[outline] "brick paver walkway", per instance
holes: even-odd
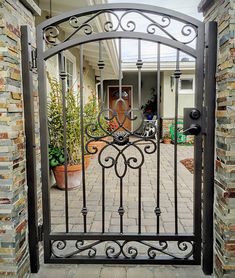
[[[205,277],[201,271],[200,266],[156,266],[90,265],[43,265],[39,273],[34,275],[36,277],[64,278],[62,277],[93,278],[152,278],[156,277],[165,278],[179,277],[184,278],[188,277],[195,278]],[[161,186],[160,190],[161,194],[161,220],[160,231],[169,233],[174,232],[174,215],[173,152],[173,145],[167,145],[161,144],[161,175],[160,182]],[[193,176],[179,161],[183,159],[193,157],[193,148],[188,146],[178,146],[178,197],[179,219],[179,232],[188,233],[192,232],[192,203]],[[156,176],[156,154],[145,155],[145,162],[142,173],[142,232],[156,232],[156,217],[154,211],[156,204]],[[92,161],[86,173],[86,184],[88,215],[88,231],[97,232],[101,231],[101,221],[102,217],[101,210],[102,206],[101,183],[101,169],[96,156]],[[125,211],[124,218],[124,232],[137,232],[138,216],[137,204],[138,196],[138,179],[137,170],[128,170],[127,174],[124,179],[124,207]],[[107,169],[106,174],[105,184],[106,204],[105,220],[106,231],[119,232],[119,215],[117,211],[119,206],[120,197],[119,192],[119,182],[115,174],[113,169]],[[70,231],[83,232],[83,219],[81,215],[82,203],[82,189],[79,188],[69,192],[69,215]],[[52,231],[65,231],[64,192],[52,187],[51,195]],[[134,155],[138,155],[135,149],[129,151],[128,156]],[[141,145],[142,150],[146,145]]]
[[[174,210],[173,153],[174,145],[169,145],[161,144],[161,157],[160,196],[161,218],[160,232],[174,232]],[[192,215],[193,195],[192,191],[193,185],[193,176],[179,161],[183,159],[193,157],[193,148],[189,146],[178,146],[178,199],[179,221],[179,232],[192,232]],[[145,156],[145,161],[142,172],[142,232],[156,232],[156,217],[154,211],[156,204],[157,184],[156,179],[157,175],[156,168],[156,153]],[[94,232],[101,231],[101,215],[102,205],[101,182],[101,167],[98,163],[97,156],[91,160],[91,163],[86,172],[86,190],[88,214],[88,231]],[[116,176],[113,168],[106,170],[105,177],[105,219],[106,231],[119,232],[119,225],[120,221],[118,211],[120,199],[120,189],[119,180]],[[124,215],[124,232],[137,232],[138,210],[138,171],[129,169],[124,179],[123,193],[125,214]],[[81,214],[82,204],[82,187],[69,192],[69,215],[70,231],[83,231],[83,219]],[[53,231],[65,231],[64,192],[52,187],[51,195],[52,227]],[[136,156],[140,159],[135,149],[128,150],[128,157],[132,156]],[[139,145],[142,149],[147,145]]]

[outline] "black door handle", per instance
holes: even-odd
[[[201,126],[198,124],[191,124],[190,127],[184,130],[183,131],[184,134],[187,135],[197,135],[199,134],[201,130]]]

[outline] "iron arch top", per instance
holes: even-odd
[[[198,53],[191,43],[198,40],[199,34],[203,28],[203,23],[192,17],[175,11],[159,7],[149,5],[137,4],[133,8],[133,4],[124,3],[114,4],[98,5],[64,13],[49,19],[37,26],[37,43],[41,46],[41,58],[47,59],[61,51],[73,46],[97,40],[118,38],[137,38],[150,41],[157,42],[176,48],[196,58]],[[67,26],[70,34],[61,41],[57,43],[57,39],[60,34],[60,26]],[[94,23],[99,16],[103,16],[99,30],[95,30]],[[45,50],[42,43],[44,41],[51,46],[49,50]],[[133,20],[133,15],[143,19],[143,21]]]

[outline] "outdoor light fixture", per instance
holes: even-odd
[[[174,78],[175,78],[172,74],[170,77],[170,82],[171,92],[173,92],[174,88]]]

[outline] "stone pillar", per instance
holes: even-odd
[[[34,18],[35,10],[31,7],[30,0],[25,1],[13,0],[0,0],[0,276],[17,277],[28,277],[30,269],[29,266],[29,257],[27,239],[27,199],[25,151],[25,141],[24,124],[23,101],[21,63],[21,40],[20,25],[29,25],[34,34]]]
[[[216,277],[235,277],[235,0],[203,0],[198,9],[203,12],[206,22],[214,20],[218,22],[218,48],[217,71],[217,100],[216,123],[216,163],[215,186],[215,210],[214,221],[215,225],[214,260],[214,272]]]

